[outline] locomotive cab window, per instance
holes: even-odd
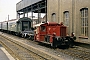
[[[46,31],[46,27],[45,26],[41,26],[41,31],[45,32]]]

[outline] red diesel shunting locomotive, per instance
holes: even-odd
[[[70,47],[74,45],[74,40],[77,38],[74,36],[67,36],[66,28],[68,28],[62,24],[64,23],[59,24],[57,23],[41,23],[43,24],[39,24],[35,26],[36,28],[35,33],[36,31],[35,37],[34,35],[34,40],[44,43],[49,44],[53,47],[56,47],[62,45],[66,45],[70,46]]]

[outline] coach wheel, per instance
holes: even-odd
[[[24,33],[23,38],[26,38],[25,34]]]
[[[22,38],[25,36],[21,35]]]
[[[31,36],[28,38],[33,41],[35,39]]]

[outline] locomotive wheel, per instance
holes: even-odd
[[[53,43],[55,42],[51,43],[51,47],[54,48],[58,47],[57,46],[56,44]]]
[[[51,47],[54,48],[58,47],[57,46],[57,40],[54,36],[53,38],[53,42],[51,43]]]
[[[69,47],[73,47],[74,46],[74,42],[73,39],[68,40],[70,41]]]

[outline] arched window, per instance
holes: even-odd
[[[81,10],[80,8],[81,18],[81,35],[84,36],[88,36],[88,8],[82,8]]]
[[[64,14],[64,24],[69,27],[69,11],[65,11]]]
[[[52,21],[55,22],[56,20],[56,14],[54,12],[52,15]]]

